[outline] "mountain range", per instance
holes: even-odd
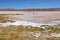
[[[60,8],[44,8],[40,9],[42,8],[37,8],[25,9],[12,9],[8,8],[6,9],[0,9],[0,11],[60,11]]]

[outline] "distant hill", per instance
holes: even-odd
[[[60,8],[46,8],[44,9],[36,8],[34,9],[0,9],[0,11],[60,11]]]

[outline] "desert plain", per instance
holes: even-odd
[[[4,27],[2,27],[2,23],[3,24],[7,22],[11,23],[9,22],[14,23],[15,21],[13,20],[17,20],[22,21],[20,20],[25,21],[37,23],[39,22],[40,23],[41,22],[42,23],[54,21],[60,21],[60,11],[0,11],[0,23],[1,21],[0,26],[0,40],[60,40],[60,24],[54,25],[53,26],[49,25],[42,25],[39,27],[35,26],[37,27],[34,27],[30,25],[25,26],[23,25],[16,26],[14,25],[8,25]],[[8,21],[8,19],[9,19],[9,20]]]

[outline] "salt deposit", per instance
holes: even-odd
[[[54,37],[60,37],[60,33],[51,33],[51,36]]]
[[[24,21],[20,21],[16,20],[15,22],[12,22],[0,23],[0,27],[1,25],[4,26],[14,25],[17,26],[22,25],[26,26],[30,25],[34,27],[40,27],[42,25],[55,25],[53,24],[49,24],[37,23],[30,22]]]

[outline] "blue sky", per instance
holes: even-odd
[[[3,8],[12,8],[19,9],[32,8],[60,8],[60,0],[0,0],[0,9]]]

